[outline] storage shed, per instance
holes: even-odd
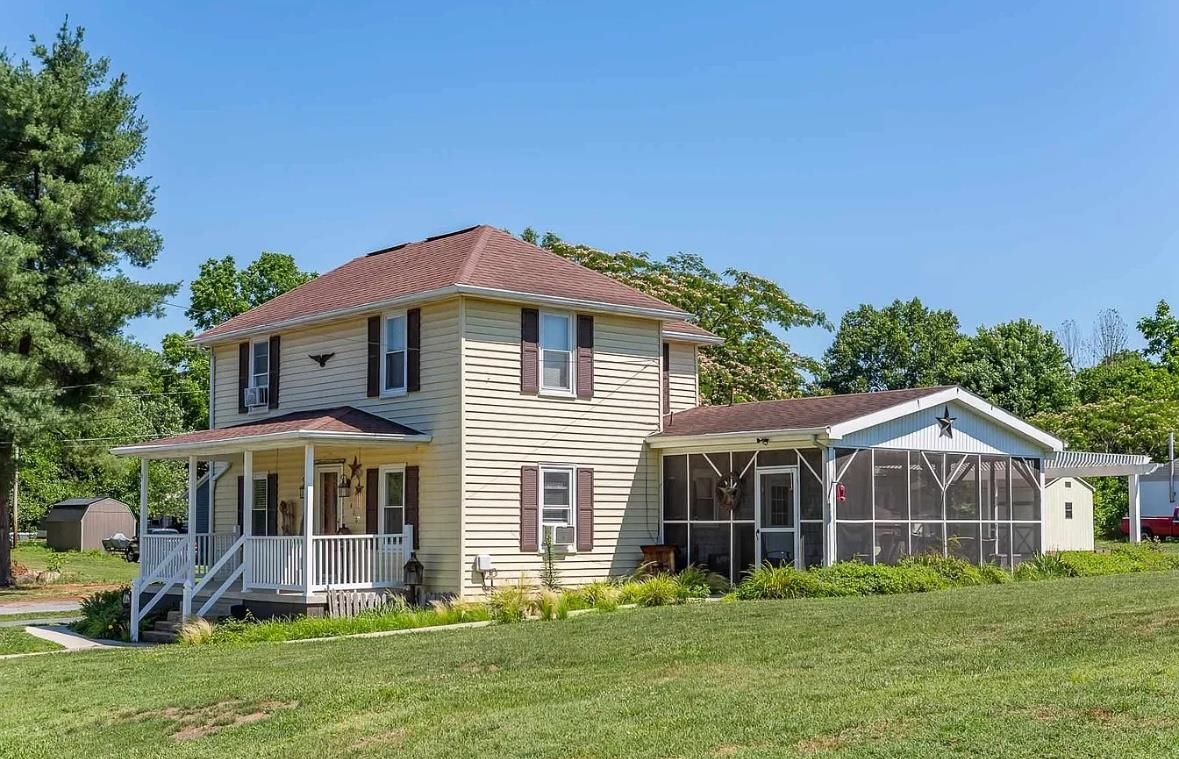
[[[46,541],[49,548],[57,551],[102,549],[102,539],[120,532],[129,537],[134,535],[136,530],[136,518],[127,504],[110,497],[67,499],[53,504],[46,518]]]

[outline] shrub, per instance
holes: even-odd
[[[978,566],[957,557],[934,554],[922,554],[903,558],[899,565],[903,567],[926,568],[934,571],[947,582],[949,586],[958,587],[986,584],[988,581]]]
[[[691,596],[688,590],[675,576],[660,574],[625,582],[621,587],[619,600],[623,603],[632,603],[639,606],[650,607],[670,605],[683,603]]]
[[[1014,580],[1012,573],[995,563],[988,563],[980,566],[979,571],[985,582],[989,584],[1000,584],[1013,582]]]
[[[753,569],[734,589],[733,596],[740,600],[757,600],[784,599],[833,595],[815,575],[809,571],[801,572],[790,566],[774,566],[767,562]]]
[[[716,573],[693,564],[688,566],[675,576],[680,584],[684,586],[691,597],[705,598],[715,594],[722,594],[730,590],[730,584],[726,578]]]
[[[81,602],[79,610],[82,618],[73,625],[74,630],[87,637],[122,640],[129,639],[130,625],[129,614],[123,604],[123,595],[127,587],[93,593]]]
[[[528,617],[534,605],[534,599],[531,589],[527,587],[522,576],[517,583],[502,586],[492,591],[488,599],[488,606],[492,620],[501,623],[506,623],[522,621]]]
[[[305,617],[278,618],[260,622],[250,616],[242,620],[227,620],[214,626],[210,642],[220,644],[234,644],[318,638],[490,620],[491,616],[486,605],[470,602],[448,601],[435,603],[430,609],[411,609],[404,611],[391,611],[373,610],[351,618]]]
[[[828,567],[817,568],[811,571],[816,577],[836,591],[829,595],[882,595],[929,591],[952,587],[952,583],[945,578],[933,567],[920,564],[909,564],[901,566],[881,565],[869,565],[854,561],[838,563]]]
[[[60,574],[64,571],[65,561],[64,556],[56,552],[52,552],[47,556],[46,563],[46,571]]]
[[[576,596],[580,601],[588,606],[601,611],[615,611],[620,603],[621,590],[618,584],[607,581],[597,581],[571,592],[571,595]]]
[[[536,601],[536,608],[539,619],[547,621],[558,620],[567,618],[569,610],[569,603],[567,599],[570,594],[562,594],[548,588],[543,588],[537,596]]]

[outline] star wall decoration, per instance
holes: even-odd
[[[937,420],[940,426],[940,437],[953,438],[953,424],[956,420],[956,417],[951,416],[947,406],[945,406],[942,417],[938,417]]]

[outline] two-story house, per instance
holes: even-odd
[[[472,596],[541,569],[544,536],[552,536],[563,581],[572,584],[632,572],[648,543],[674,546],[678,564],[696,563],[736,581],[750,566],[767,560],[802,567],[845,559],[883,563],[929,550],[1011,566],[1041,550],[1045,462],[1064,447],[1060,441],[960,388],[948,387],[707,407],[698,406],[696,349],[720,341],[680,309],[485,225],[364,255],[194,338],[211,353],[210,429],[114,449],[144,461],[167,458],[189,461],[190,523],[195,529],[199,486],[211,493],[201,529],[184,536],[141,534],[141,573],[134,592],[136,615],[172,594],[186,613],[203,614],[230,598],[260,614],[321,609],[327,589],[397,587],[412,550],[423,565],[426,593]]]

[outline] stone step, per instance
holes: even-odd
[[[179,633],[182,626],[179,622],[174,622],[161,620],[154,623],[153,628],[155,631],[175,634]]]
[[[174,643],[177,639],[177,634],[170,632],[165,632],[157,630],[148,630],[141,633],[140,637],[143,641],[155,643]]]

